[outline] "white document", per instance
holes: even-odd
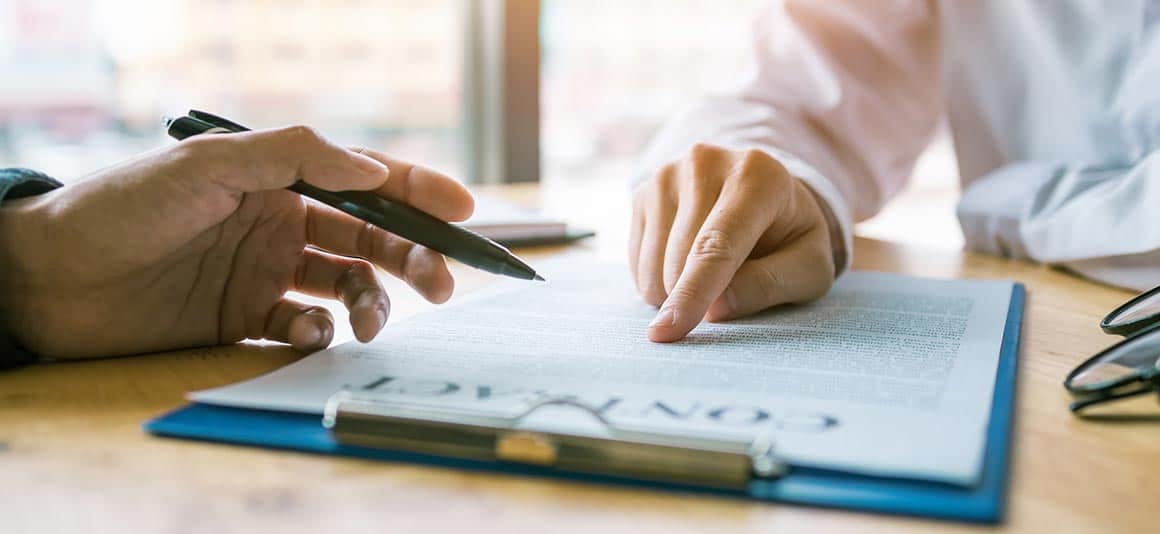
[[[842,277],[828,296],[810,305],[780,307],[749,318],[722,324],[702,324],[683,342],[659,345],[646,340],[646,328],[656,311],[638,299],[625,267],[573,260],[547,268],[549,283],[510,282],[443,308],[389,326],[370,344],[349,343],[317,353],[275,372],[241,384],[192,394],[197,402],[320,414],[328,397],[344,388],[415,402],[480,409],[543,393],[576,396],[617,426],[739,440],[772,435],[778,456],[793,465],[814,466],[865,474],[925,479],[964,485],[974,484],[980,475],[1000,347],[1013,287],[1008,281],[934,280],[856,271]],[[557,410],[539,422],[555,431],[591,427],[591,415],[579,413],[574,421]]]

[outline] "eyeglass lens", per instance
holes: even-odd
[[[1087,389],[1095,389],[1130,376],[1139,369],[1160,365],[1160,331],[1153,332],[1125,340],[1107,351],[1099,358],[1088,363],[1072,378],[1071,387]]]
[[[1142,299],[1128,307],[1120,311],[1108,321],[1109,326],[1115,327],[1151,317],[1160,315],[1160,292],[1155,292]]]

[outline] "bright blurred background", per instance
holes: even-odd
[[[66,181],[169,142],[161,133],[161,118],[198,106],[261,128],[297,122],[314,125],[341,142],[375,147],[459,176],[465,175],[468,131],[466,71],[468,0],[0,0],[0,165],[37,168]],[[542,181],[628,180],[634,158],[669,114],[702,94],[733,84],[749,53],[749,27],[761,0],[542,0],[540,10],[540,152]],[[953,154],[944,136],[924,157],[906,194],[882,215],[859,227],[862,234],[891,236],[942,248],[958,249],[962,242],[952,216],[956,182]]]
[[[301,122],[311,124],[343,140],[402,153],[455,173],[460,165],[458,139],[462,82],[462,19],[459,0],[236,1],[232,0],[0,0],[0,68],[5,82],[0,87],[0,164],[31,166],[67,180],[170,141],[162,135],[162,118],[195,107],[218,112],[257,127]]]

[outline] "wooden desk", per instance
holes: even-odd
[[[240,345],[121,359],[35,366],[0,375],[0,532],[48,531],[80,532],[128,530],[147,532],[339,532],[351,530],[449,532],[595,531],[599,532],[884,531],[980,528],[948,523],[722,498],[506,476],[154,438],[141,431],[141,422],[181,405],[186,391],[227,384],[264,373],[301,357],[285,347]],[[856,268],[937,277],[997,277],[1022,280],[1029,290],[1019,375],[1014,458],[1007,529],[1026,532],[1145,531],[1155,527],[1160,501],[1160,422],[1120,424],[1086,422],[1072,417],[1065,408],[1069,398],[1060,385],[1065,374],[1086,356],[1116,340],[1097,329],[1100,316],[1131,295],[1037,266],[976,255],[928,251],[860,238],[856,244]],[[580,246],[621,258],[624,202],[586,203],[582,192],[543,192],[527,188],[504,191],[510,197],[546,204],[604,232],[598,240]],[[391,284],[396,316],[424,309],[408,291]],[[488,283],[488,278],[458,268],[459,294]],[[1155,398],[1140,401],[1140,408],[1155,410]],[[541,250],[527,255],[541,258],[559,250]]]

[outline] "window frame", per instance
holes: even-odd
[[[541,167],[540,144],[540,72],[541,46],[539,37],[541,0],[463,0],[466,31],[464,61],[464,107],[463,122],[466,181],[473,184],[533,183],[540,182]]]

